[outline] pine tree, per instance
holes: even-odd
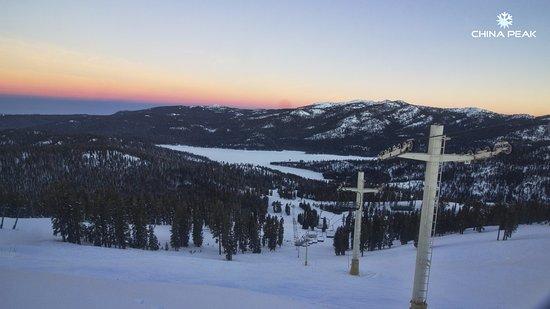
[[[346,227],[341,226],[336,229],[335,235],[333,239],[333,245],[335,252],[336,255],[345,255],[345,251],[348,250],[349,246],[349,232],[348,232]]]
[[[57,212],[53,215],[51,220],[52,222],[53,231],[53,235],[56,236],[58,235],[62,237],[62,241],[65,242],[67,238],[68,212],[67,208],[65,205],[61,205],[57,208]]]
[[[409,226],[410,222],[406,217],[401,217],[401,222],[400,226],[401,226],[399,234],[399,238],[401,245],[403,245],[407,244],[410,240]]]
[[[333,245],[335,253],[335,255],[339,256],[340,254],[340,240],[339,242],[340,236],[340,228],[339,226],[335,232],[333,240]]]
[[[180,230],[179,232],[181,236],[181,246],[184,247],[188,247],[189,245],[189,239],[191,228],[191,222],[189,214],[189,209],[185,206],[180,210],[182,211],[179,224]]]
[[[511,237],[513,233],[517,230],[518,224],[518,215],[516,211],[516,207],[512,206],[508,206],[506,210],[506,214],[504,224],[504,231],[503,240],[506,240]]]
[[[458,212],[457,216],[458,228],[458,233],[463,234],[466,229],[468,225],[469,210],[469,206],[463,205]]]
[[[69,221],[70,221],[70,206],[72,195],[69,191],[68,183],[64,181],[60,181],[59,183],[55,183],[49,188],[48,193],[44,198],[46,207],[53,210],[52,220],[53,234],[55,236],[61,236],[63,243],[67,241]]]
[[[475,231],[480,232],[481,232],[485,229],[484,226],[484,221],[485,221],[483,209],[484,205],[480,203],[475,203],[472,208],[473,209],[472,214],[472,223]]]
[[[304,216],[302,220],[302,229],[307,230],[309,229],[309,225],[308,218],[306,214],[308,213],[306,212],[305,211]]]
[[[141,201],[134,200],[132,203],[132,248],[147,249],[147,227],[145,215],[145,209]]]
[[[181,224],[181,219],[180,217],[182,216],[180,208],[179,207],[175,209],[171,227],[170,232],[171,232],[170,237],[170,244],[173,249],[177,251],[182,247],[182,239],[181,241],[182,236],[180,232],[181,231],[180,222]]]
[[[494,207],[494,211],[497,223],[498,224],[497,241],[500,240],[500,236],[501,230],[505,230],[506,220],[506,211],[507,211],[506,207],[502,204],[498,204]]]
[[[278,220],[274,217],[268,216],[264,225],[264,235],[266,239],[267,245],[270,251],[274,251],[276,249],[277,245],[277,241],[278,229],[279,225]]]
[[[234,234],[233,230],[231,217],[228,213],[224,218],[221,237],[221,241],[226,258],[226,260],[231,261],[233,256],[236,252],[236,247]]]
[[[154,232],[154,227],[153,225],[149,225],[148,227],[147,234],[147,249],[155,251],[159,250],[159,243],[157,238]]]
[[[280,213],[282,210],[282,205],[280,201],[274,201],[272,204],[274,213]]]
[[[279,247],[282,246],[283,242],[284,234],[284,220],[282,217],[279,222],[278,231],[277,239],[277,243]]]
[[[203,222],[202,217],[201,219],[197,213],[193,217],[193,226],[192,235],[193,243],[195,247],[201,247],[203,242]]]
[[[261,248],[260,231],[260,227],[255,215],[251,214],[249,217],[248,231],[249,239],[250,239],[249,246],[250,250],[254,253],[261,253]]]
[[[220,256],[222,253],[222,248],[221,237],[223,226],[223,214],[224,204],[223,206],[219,200],[213,206],[213,210],[210,216],[209,221],[209,225],[211,233],[215,240],[218,244],[218,252]]]
[[[83,214],[80,202],[73,202],[68,204],[69,219],[67,227],[67,241],[72,243],[81,244],[81,239],[83,235],[84,228],[83,221]]]
[[[111,211],[112,210],[108,210],[107,221],[107,226],[105,238],[105,246],[109,248],[111,248],[114,244],[115,246],[115,231],[113,221],[113,217]]]
[[[248,246],[248,237],[244,222],[244,221],[246,217],[243,217],[243,216],[239,214],[235,216],[234,225],[234,229],[235,241],[236,239],[238,249],[243,253],[247,252]]]
[[[113,214],[114,214],[113,218],[114,234],[114,242],[116,247],[123,249],[127,247],[130,237],[129,225],[126,217],[125,212],[123,205],[116,203],[116,198],[114,203],[110,206],[114,208]]]
[[[50,193],[46,198],[47,207],[55,210],[52,217],[53,234],[61,236],[63,241],[67,241],[73,243],[80,244],[85,232],[83,221],[84,214],[82,205],[77,196],[77,192],[70,182],[64,180],[52,186],[49,193]]]

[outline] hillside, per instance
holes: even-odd
[[[475,130],[466,141],[458,141],[451,146],[459,149],[486,146],[486,142],[504,137],[525,143],[549,141],[546,126],[549,120],[548,116],[536,117],[528,115],[505,115],[475,108],[449,109],[413,105],[405,102],[388,100],[379,102],[365,101],[317,104],[293,109],[241,109],[217,106],[166,106],[137,111],[124,111],[106,116],[76,115],[56,116],[26,115],[4,115],[0,117],[0,129],[15,128],[29,128],[60,133],[85,133],[112,136],[140,138],[154,143],[261,149],[294,149],[314,152],[373,155],[399,141],[409,138],[420,138],[426,135],[431,122],[445,124],[447,134]]]
[[[0,135],[0,216],[49,216],[58,209],[58,205],[47,206],[47,199],[53,195],[61,184],[71,186],[69,190],[85,209],[92,210],[92,204],[99,203],[113,204],[113,199],[123,200],[129,211],[137,203],[146,208],[149,218],[157,222],[170,222],[174,207],[182,204],[201,209],[200,213],[208,214],[208,209],[218,209],[230,204],[237,208],[263,208],[262,196],[272,189],[284,187],[300,190],[300,194],[316,192],[319,199],[326,199],[336,191],[336,187],[325,182],[305,179],[291,174],[286,174],[250,164],[221,164],[203,157],[184,152],[170,150],[134,139],[88,135],[89,134],[64,135],[28,130],[3,130]]]
[[[413,105],[405,102],[388,100],[379,102],[365,101],[317,104],[294,109],[269,110],[263,109],[252,110],[215,106],[166,106],[137,111],[124,111],[106,116],[76,115],[0,115],[0,128],[4,129],[4,136],[9,136],[18,132],[40,132],[44,135],[77,136],[96,136],[137,141],[148,144],[182,144],[198,146],[274,150],[300,150],[319,153],[333,153],[349,155],[374,156],[381,150],[409,138],[414,138],[415,149],[422,151],[426,146],[426,134],[431,123],[445,123],[445,133],[452,138],[447,144],[446,152],[465,152],[479,148],[491,147],[496,141],[503,139],[511,142],[513,150],[511,154],[468,166],[461,164],[448,164],[444,176],[445,183],[444,194],[446,198],[456,201],[479,199],[492,202],[504,200],[513,201],[536,201],[546,203],[550,202],[550,135],[548,131],[549,116],[505,115],[475,108],[449,109]],[[384,163],[375,161],[365,162],[280,162],[288,169],[298,167],[316,171],[315,178],[319,179],[320,173],[339,182],[346,181],[360,168],[369,172],[369,179],[374,183],[404,183],[412,194],[419,195],[421,188],[414,185],[423,179],[421,164],[401,160]],[[324,198],[334,198],[334,194],[325,194]],[[303,161],[316,160],[312,157]]]

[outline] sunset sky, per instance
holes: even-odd
[[[70,110],[75,99],[82,106],[99,102],[123,102],[127,104],[217,104],[244,107],[292,107],[328,101],[400,99],[414,104],[447,107],[475,106],[503,113],[550,114],[550,1],[441,1],[230,1],[78,1],[0,0],[0,112],[17,111],[20,97],[43,104],[44,108],[56,98]],[[536,30],[537,38],[477,39],[470,36],[471,30],[499,30],[495,16],[505,10],[515,17],[510,30]],[[42,112],[34,104],[34,113]]]

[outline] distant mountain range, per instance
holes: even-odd
[[[314,152],[321,152],[372,155],[400,141],[410,138],[418,139],[419,145],[423,145],[430,124],[437,123],[445,125],[445,132],[457,138],[448,146],[453,150],[462,151],[469,148],[486,146],[500,138],[504,138],[521,143],[548,143],[550,139],[548,132],[549,115],[537,117],[529,115],[506,115],[476,108],[439,108],[413,105],[402,101],[357,101],[341,103],[325,103],[290,109],[244,109],[216,106],[166,106],[134,111],[123,111],[110,115],[0,115],[0,129],[30,129],[62,134],[77,134],[86,133],[100,135],[139,138],[153,143],[186,144],[200,146],[261,149],[296,149]]]
[[[70,141],[84,141],[75,144],[76,150],[99,151],[94,141],[103,137],[122,145],[139,143],[141,148],[155,149],[154,144],[185,144],[198,146],[261,149],[291,149],[322,153],[355,154],[374,157],[379,151],[413,137],[416,150],[425,150],[430,123],[445,124],[445,133],[452,138],[447,144],[445,151],[459,153],[491,146],[497,141],[504,139],[512,144],[512,153],[474,164],[447,164],[443,176],[443,196],[452,201],[470,200],[501,201],[550,202],[550,135],[548,131],[550,116],[505,115],[475,108],[450,109],[418,106],[399,101],[356,101],[343,103],[323,103],[292,109],[243,109],[215,106],[171,106],[132,111],[124,111],[109,115],[0,115],[0,150],[11,148],[22,158],[32,151],[41,151],[50,145],[61,140],[61,147]],[[423,164],[406,160],[376,161],[360,162],[280,162],[280,164],[320,171],[328,178],[339,181],[350,180],[357,170],[367,171],[370,180],[379,183],[391,183],[407,188],[412,195],[420,196],[421,188],[417,185],[423,178]],[[301,192],[315,193],[316,198],[334,199],[321,184],[301,180]],[[130,157],[137,155],[133,152],[124,153]]]

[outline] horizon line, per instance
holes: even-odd
[[[284,107],[278,106],[261,106],[259,102],[257,107],[253,105],[248,107],[228,102],[224,103],[214,102],[202,102],[162,101],[152,101],[135,99],[129,98],[125,99],[119,98],[100,98],[61,96],[35,95],[0,93],[0,104],[2,99],[31,99],[53,101],[57,100],[85,102],[110,103],[126,104],[131,105],[135,104],[140,109],[129,110],[123,109],[117,110],[110,114],[85,113],[72,113],[64,114],[60,113],[54,114],[50,113],[46,114],[39,113],[19,113],[11,114],[0,111],[1,115],[111,115],[118,112],[143,110],[152,108],[163,107],[183,106],[190,107],[224,107],[245,110],[280,110],[297,109],[322,104],[330,104],[343,105],[368,102],[377,103],[382,103],[387,101],[394,102],[402,102],[409,105],[420,107],[449,110],[456,109],[477,109],[497,114],[510,116],[519,115],[527,115],[535,117],[542,117],[550,115],[550,114],[540,114],[540,115],[524,113],[504,113],[484,108],[474,106],[452,107],[446,107],[425,105],[414,103],[401,99],[382,99],[378,100],[368,99],[358,99],[335,101],[319,101],[308,103],[301,105]]]

